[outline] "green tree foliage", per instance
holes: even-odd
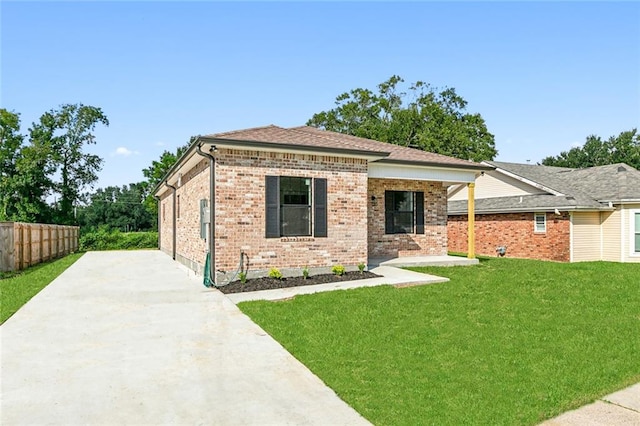
[[[29,144],[24,145],[24,135],[20,134],[20,125],[19,114],[0,109],[1,122],[0,166],[0,220],[32,222],[50,222],[53,210],[46,202],[47,195],[51,192],[52,184],[49,176],[54,170],[52,163],[52,154],[50,145],[36,140],[30,140]]]
[[[74,208],[81,199],[84,189],[96,182],[98,178],[97,173],[101,170],[103,161],[99,156],[85,152],[84,147],[96,143],[93,132],[97,124],[109,125],[109,121],[100,108],[80,104],[72,105],[62,105],[59,110],[53,110],[44,114],[31,130],[31,140],[43,144],[50,144],[57,173],[60,177],[58,181],[54,182],[54,190],[61,195],[57,211],[57,222],[67,224],[74,223]]]
[[[467,102],[450,87],[439,91],[426,83],[419,81],[409,87],[408,92],[399,91],[399,85],[405,81],[400,76],[392,76],[390,79],[378,85],[378,94],[366,89],[358,88],[342,94],[336,98],[336,108],[315,114],[306,125],[337,132],[407,146],[464,159],[478,161],[493,159],[497,154],[494,137],[487,129],[483,118],[478,114],[466,113]]]
[[[99,108],[80,105],[62,105],[59,110],[52,110],[42,115],[37,123],[30,128],[28,141],[24,143],[24,136],[20,134],[19,114],[0,109],[2,142],[0,146],[0,163],[2,167],[0,174],[0,220],[70,224],[75,223],[74,208],[80,200],[84,189],[95,182],[102,163],[102,158],[84,152],[85,145],[95,144],[95,137],[92,132],[97,124],[108,125],[108,120]],[[48,196],[60,201],[53,206],[47,203]]]
[[[599,136],[593,135],[587,137],[585,143],[582,147],[575,147],[568,151],[563,151],[557,156],[551,156],[547,157],[542,160],[543,165],[551,166],[577,168],[582,168],[620,163],[625,163],[637,169],[640,169],[640,135],[635,128],[629,131],[623,131],[617,136],[612,136],[604,142]]]
[[[119,187],[113,186],[97,189],[90,197],[90,201],[88,205],[78,210],[78,221],[83,230],[91,231],[103,227],[110,229],[117,229],[125,232],[132,231],[146,231],[154,228],[155,218],[147,209],[144,203],[145,196],[143,183],[135,183]]]
[[[143,169],[143,176],[147,179],[143,184],[146,198],[145,203],[146,208],[153,217],[157,217],[157,210],[158,212],[157,202],[154,198],[152,192],[155,187],[182,155],[197,138],[196,136],[192,136],[187,144],[184,145],[177,148],[175,153],[165,150],[161,155],[158,161],[154,160],[150,167]]]
[[[16,195],[17,158],[23,142],[24,136],[20,134],[20,121],[19,114],[4,109],[0,109],[0,213],[0,220],[7,220],[15,215],[14,207]]]

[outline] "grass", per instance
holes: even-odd
[[[0,276],[0,291],[1,295],[0,308],[0,325],[8,319],[33,297],[82,256],[80,252],[53,261],[37,265],[20,272],[3,273]]]
[[[239,307],[322,379],[343,399],[375,425],[445,424],[532,425],[640,381],[640,264],[620,264],[600,262],[569,264],[510,259],[489,259],[477,266],[446,268],[411,268],[418,271],[452,278],[448,283],[398,289],[387,286],[307,295],[280,302],[244,302]]]

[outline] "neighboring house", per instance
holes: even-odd
[[[483,164],[494,166],[495,170],[485,172],[475,182],[475,247],[478,254],[497,256],[502,250],[505,256],[570,262],[600,260],[623,262],[640,262],[640,172],[627,164],[618,164],[580,169],[488,161]],[[467,234],[467,193],[460,187],[452,186],[449,191],[449,215],[448,230],[450,251],[465,251]]]
[[[241,256],[245,257],[251,275],[262,275],[274,267],[286,272],[299,274],[304,266],[312,270],[328,270],[337,263],[351,269],[374,258],[447,254],[447,189],[451,184],[471,184],[480,172],[492,169],[485,165],[395,145],[307,127],[284,128],[268,126],[199,137],[182,156],[154,190],[159,203],[160,248],[201,275],[208,250],[212,253],[214,268],[220,278],[238,268]]]

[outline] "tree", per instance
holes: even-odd
[[[85,188],[92,185],[98,178],[97,173],[101,170],[103,161],[99,156],[84,152],[85,145],[96,144],[93,132],[97,124],[109,125],[109,121],[100,108],[78,104],[67,104],[61,106],[59,110],[52,110],[42,115],[39,122],[34,124],[30,130],[32,143],[50,146],[55,170],[60,177],[59,181],[54,182],[53,189],[61,195],[57,211],[57,222],[65,224],[74,223],[74,207],[80,199]]]
[[[551,156],[547,157],[542,160],[543,165],[551,166],[577,168],[582,168],[620,163],[625,163],[637,169],[640,169],[640,135],[635,128],[629,131],[623,131],[617,136],[611,136],[607,141],[603,141],[599,136],[591,135],[586,138],[585,144],[581,147],[576,147],[569,150],[561,152],[558,156]]]
[[[19,133],[20,129],[20,121],[19,114],[9,111],[4,108],[0,110],[0,216],[0,220],[11,220],[14,213],[12,210],[15,202],[15,190],[17,170],[17,161],[24,137]]]
[[[145,202],[146,209],[156,218],[158,209],[157,203],[151,192],[181,156],[197,138],[196,136],[191,136],[189,142],[186,144],[177,148],[175,154],[166,150],[161,154],[159,161],[153,161],[150,167],[143,169],[143,175],[147,180],[142,183],[144,191],[146,197]]]
[[[100,188],[90,195],[90,201],[88,205],[79,209],[78,214],[78,222],[83,228],[96,229],[103,226],[124,231],[142,231],[154,229],[155,220],[144,204],[144,183],[133,183],[121,187],[111,186],[104,189]]]
[[[419,81],[409,87],[409,92],[399,92],[398,86],[405,81],[400,76],[394,76],[379,85],[377,94],[368,89],[358,88],[342,94],[336,98],[336,108],[315,114],[306,124],[322,129],[411,147],[464,159],[478,161],[493,159],[497,154],[494,137],[487,129],[483,118],[478,114],[465,113],[467,102],[451,88],[438,91],[426,83]]]
[[[50,222],[52,209],[46,202],[46,197],[50,192],[52,184],[48,176],[53,170],[51,163],[51,151],[49,145],[31,141],[29,145],[23,146],[24,135],[20,134],[20,127],[19,114],[2,109],[0,113],[1,118],[0,141],[0,220],[32,222]]]
[[[0,219],[18,221],[71,224],[75,222],[73,211],[74,207],[80,199],[84,188],[95,182],[102,163],[101,157],[83,152],[84,145],[95,144],[95,137],[92,133],[98,123],[108,125],[108,120],[99,108],[81,105],[62,105],[59,110],[45,113],[29,130],[28,143],[24,144],[24,136],[20,134],[20,126],[19,115],[4,109],[0,110],[1,127],[0,132],[0,190]],[[60,202],[53,206],[48,204],[47,197],[60,196]]]

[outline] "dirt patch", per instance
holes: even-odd
[[[357,271],[354,272],[347,272],[340,276],[333,274],[326,274],[310,276],[306,279],[302,276],[298,277],[282,278],[284,279],[262,278],[248,279],[244,284],[239,281],[235,281],[218,289],[225,294],[284,288],[346,281],[348,281],[381,277],[379,275],[366,271],[361,272]]]

